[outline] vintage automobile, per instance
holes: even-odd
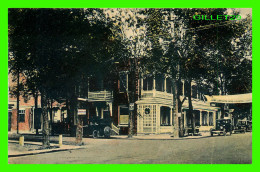
[[[97,117],[96,117],[89,119],[89,124],[85,126],[86,135],[90,135],[94,138],[96,138],[104,136],[105,138],[109,138],[111,135],[111,120],[109,118],[101,119]]]
[[[185,131],[186,135],[190,136],[188,135],[195,135],[193,136],[198,135],[196,136],[201,135],[199,131],[199,126],[196,126],[194,130],[194,133],[192,127],[189,127],[185,128]]]
[[[251,131],[252,129],[252,122],[248,120],[244,119],[245,120],[238,120],[237,124],[234,129],[234,132],[236,133],[240,132],[238,133],[245,133],[247,131]]]
[[[253,131],[252,130],[252,121],[249,121],[248,119],[247,123],[247,127],[246,131],[249,132]]]
[[[234,133],[245,133],[248,127],[247,126],[247,121],[245,120],[238,120],[238,121],[235,127],[234,128]]]
[[[225,136],[228,132],[231,136],[232,134],[232,130],[233,128],[231,123],[231,119],[218,119],[216,122],[216,128],[211,129],[210,132],[211,136],[213,136],[215,134],[221,135],[222,134]]]

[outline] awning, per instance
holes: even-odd
[[[249,93],[245,94],[229,95],[215,95],[211,96],[205,95],[205,98],[206,96],[208,102],[221,103],[228,103],[232,104],[243,103],[252,103],[252,93]]]

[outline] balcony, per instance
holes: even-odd
[[[154,103],[165,104],[172,105],[173,98],[173,94],[165,92],[153,90],[149,90],[149,91],[142,90],[141,93],[141,99],[138,101],[141,103]]]
[[[142,90],[141,94],[141,98],[149,98],[154,97],[159,98],[172,100],[173,98],[173,94],[165,92],[153,90],[149,90],[149,91]]]
[[[112,91],[108,91],[104,90],[106,91],[101,91],[89,92],[88,95],[88,100],[91,102],[104,101],[111,102],[113,99],[113,93]]]

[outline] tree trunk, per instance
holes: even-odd
[[[67,108],[67,117],[68,127],[68,131],[71,137],[75,136],[75,133],[73,132],[74,122],[73,118],[74,116],[73,107],[72,103],[73,105],[73,98],[71,97],[70,96],[67,100],[66,104]]]
[[[20,90],[19,81],[20,83],[19,78],[19,69],[16,71],[18,72],[17,77],[17,134],[19,134],[19,119],[20,121],[19,114],[19,104]]]
[[[129,107],[131,102],[132,103],[134,104],[134,110],[129,111],[129,117],[128,128],[129,126],[128,131],[128,138],[132,138],[133,137],[134,121],[134,113],[136,109],[136,107],[134,103],[135,103],[136,86],[136,75],[135,70],[136,66],[135,63],[135,59],[133,59],[133,63],[132,61],[130,68],[131,66],[131,72],[130,70],[131,78],[131,94],[128,94],[129,98]]]
[[[177,82],[178,82],[177,85],[177,94],[178,108],[178,112],[182,112],[182,103],[183,103],[180,99],[180,90],[182,90],[181,86],[180,88],[181,79],[179,78]],[[180,132],[180,137],[183,137],[184,135],[184,130],[183,117],[183,113],[180,118],[180,130],[179,134]]]
[[[54,135],[54,132],[52,128],[53,120],[53,110],[52,103],[53,105],[53,101],[51,98],[50,103],[50,129],[51,135]]]
[[[34,107],[35,106],[34,110],[38,108],[38,92],[39,91],[35,90],[34,97],[34,105],[35,103]],[[39,131],[38,130],[40,129],[36,128],[36,135],[39,135]],[[33,119],[35,119],[34,117]],[[35,116],[35,113],[34,114]],[[33,120],[33,122],[34,122],[34,121]]]
[[[178,105],[177,96],[178,92],[177,94],[178,91],[177,88],[178,90],[177,85],[177,80],[175,79],[172,81],[174,82],[173,85],[173,92],[174,90],[173,95],[173,110],[172,114],[173,112],[174,124],[174,138],[179,138],[179,125],[178,110]]]
[[[50,147],[49,129],[49,127],[48,113],[47,104],[47,98],[45,90],[43,89],[41,93],[41,104],[42,110],[43,124],[43,128],[42,132],[43,138],[42,143],[43,141],[43,147],[46,148]]]
[[[133,134],[133,119],[134,113],[135,112],[131,111],[129,113],[129,125],[128,123],[129,127],[128,134],[128,138],[132,138]]]
[[[82,118],[79,117],[78,114],[79,103],[76,96],[74,98],[73,107],[73,111],[75,119],[76,127],[76,144],[80,144],[82,143],[83,131],[83,122]]]
[[[188,115],[190,117],[192,124],[192,130],[194,135],[195,131],[195,114],[193,112],[193,107],[191,97],[191,82],[190,78],[187,82],[187,86],[188,86],[187,90],[188,102],[189,106]]]

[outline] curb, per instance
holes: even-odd
[[[78,148],[66,149],[57,149],[45,151],[39,152],[26,153],[20,154],[8,155],[8,158],[17,157],[25,156],[32,155],[42,154],[49,153],[57,152],[66,151],[75,150],[79,149],[83,149],[83,146],[82,148]]]
[[[68,151],[72,150],[83,149],[87,147],[85,146],[79,146],[81,147],[76,146],[78,147],[66,148],[60,148],[40,150],[32,151],[27,153],[13,154],[8,154],[8,158],[15,157],[25,156],[32,155],[42,154],[49,153],[64,151]],[[39,145],[39,143],[35,142],[37,143],[33,142],[26,142],[24,143],[31,144]],[[7,142],[13,143],[17,143],[17,141],[9,141]]]

